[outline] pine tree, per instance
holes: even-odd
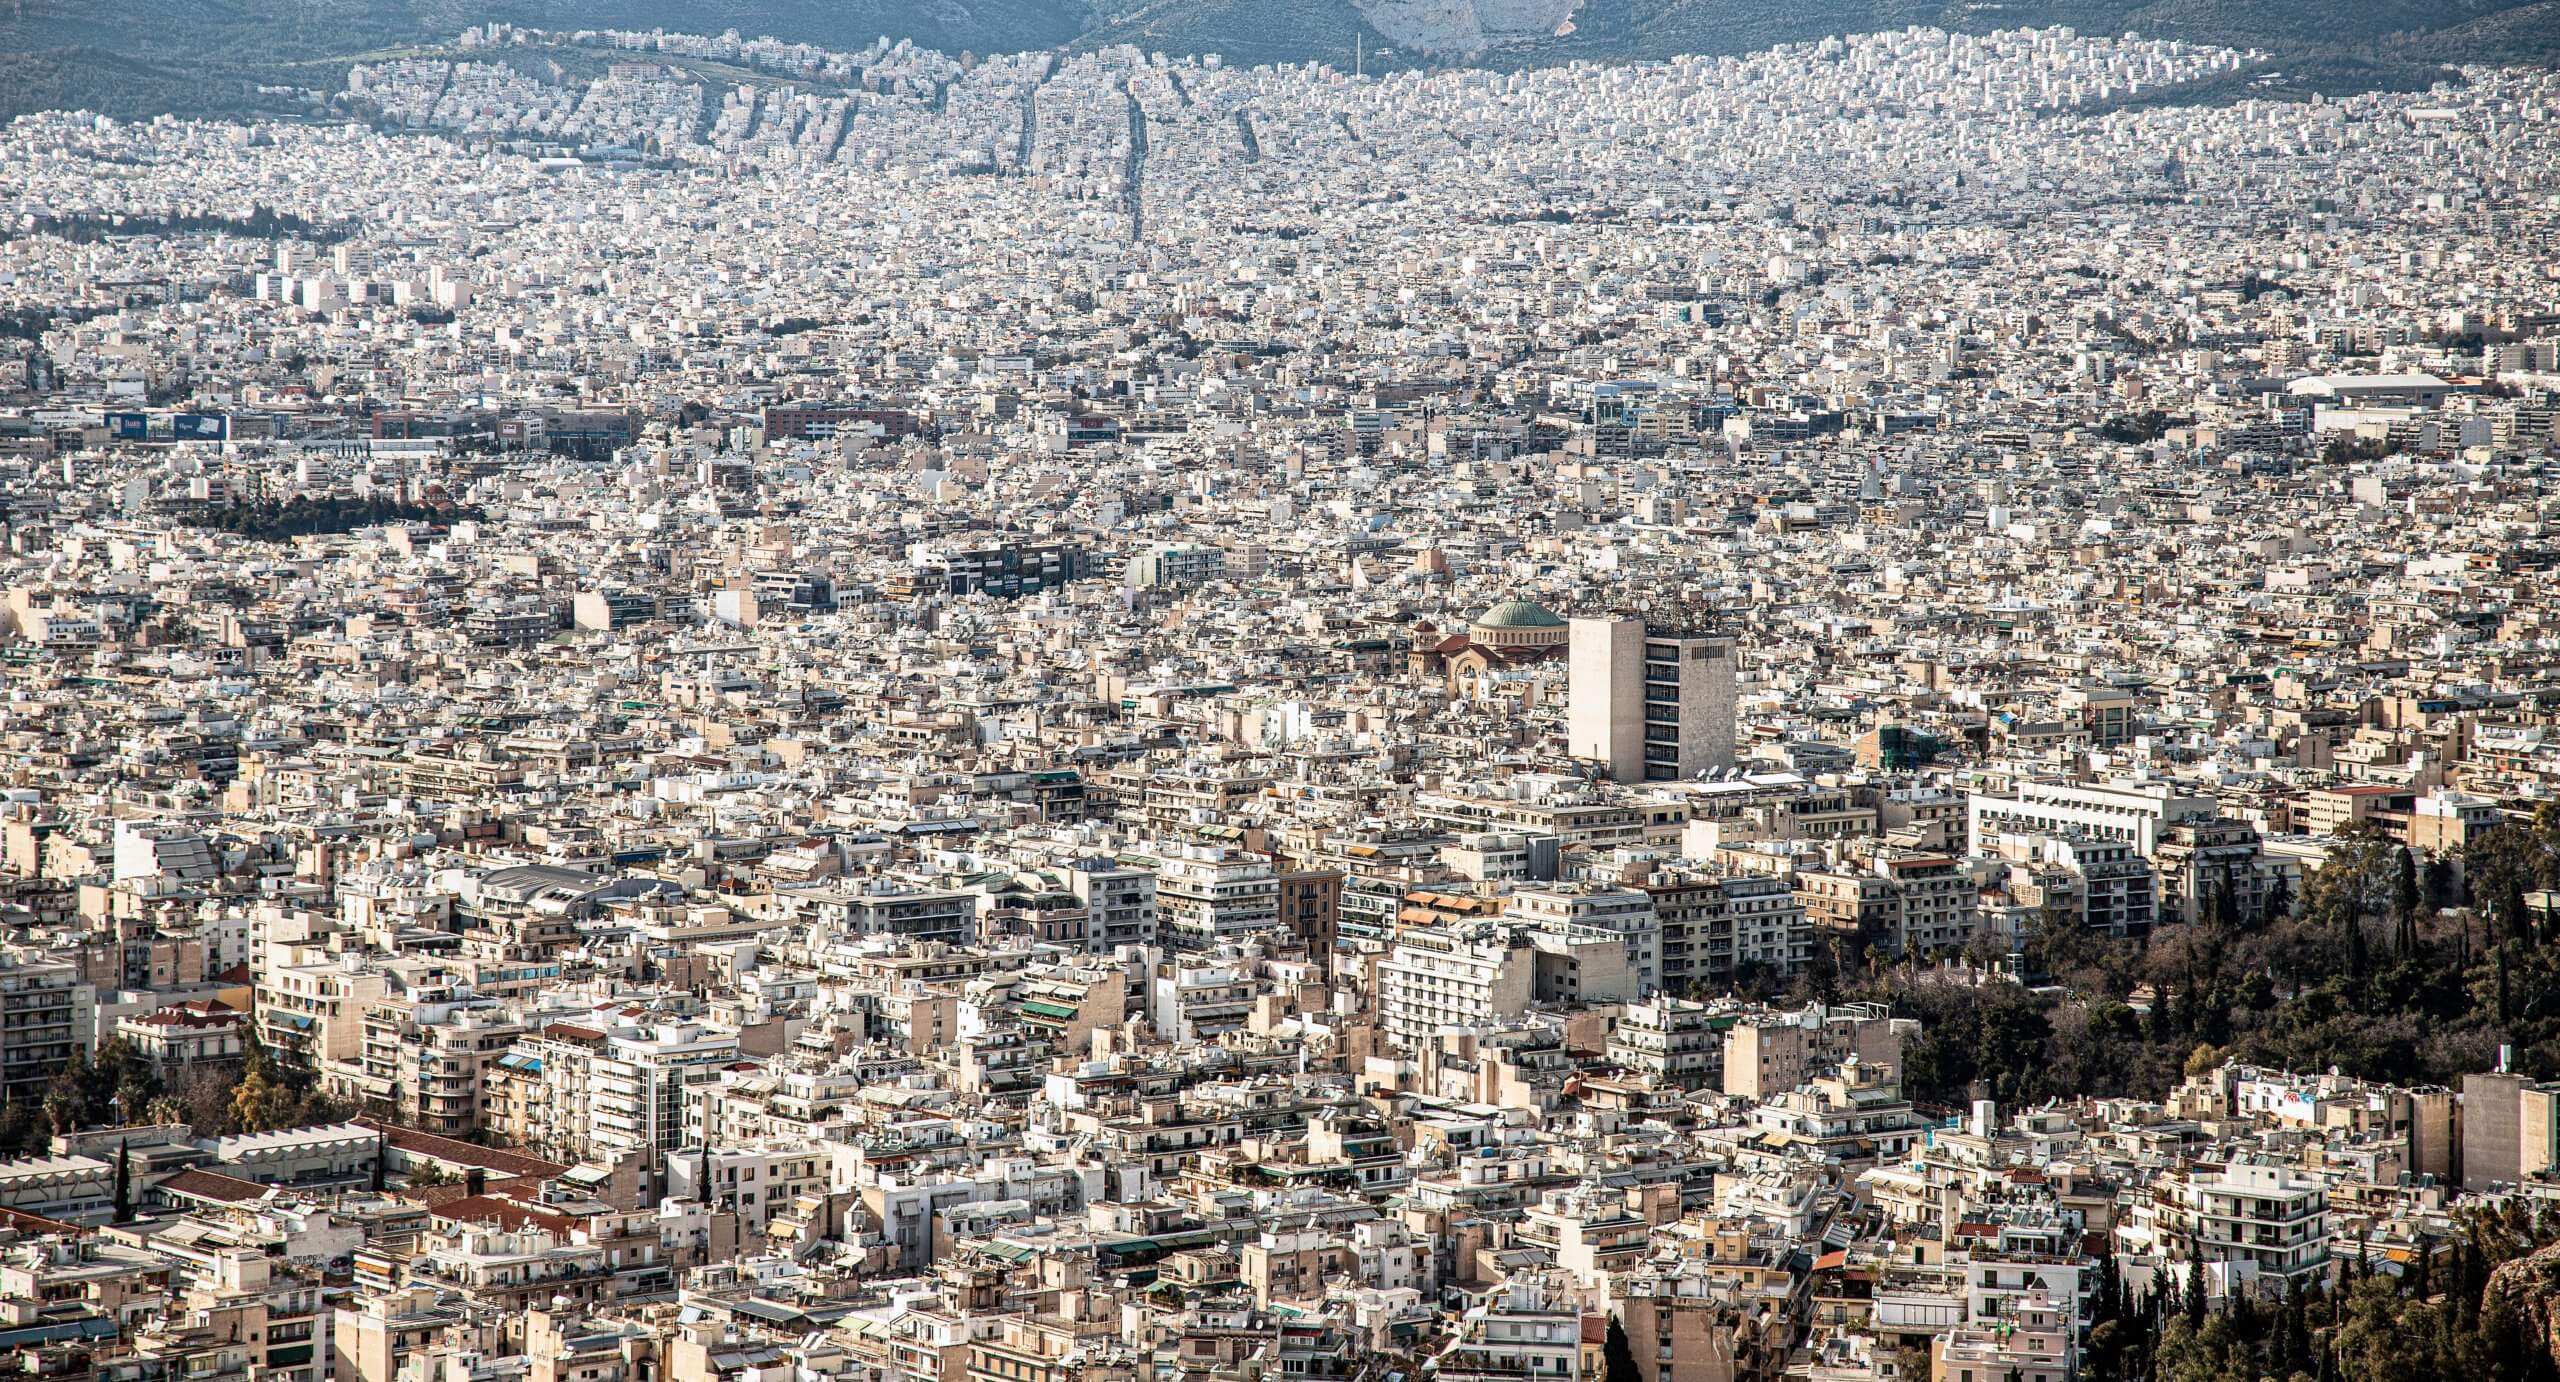
[[[253,1061],[233,1093],[230,1112],[240,1132],[250,1133],[270,1130],[269,1116],[276,1102],[276,1088]]]

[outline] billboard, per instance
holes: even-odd
[[[119,439],[141,440],[147,437],[149,430],[149,416],[143,413],[120,412],[106,414],[104,420],[111,435]]]
[[[183,413],[172,418],[172,437],[180,441],[222,441],[227,439],[229,419],[222,415]]]

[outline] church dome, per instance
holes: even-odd
[[[1472,622],[1467,632],[1470,641],[1489,649],[1499,649],[1510,655],[1561,647],[1568,639],[1569,627],[1567,621],[1541,605],[1529,601],[1514,599],[1497,604]]]
[[[1496,604],[1473,622],[1476,627],[1501,629],[1550,628],[1566,628],[1567,621],[1541,605],[1526,600],[1512,599]]]

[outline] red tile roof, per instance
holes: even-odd
[[[370,1117],[360,1117],[354,1121],[383,1134],[392,1147],[409,1154],[468,1168],[475,1167],[497,1174],[537,1181],[562,1175],[570,1166],[520,1153],[491,1148],[464,1141],[391,1126]]]

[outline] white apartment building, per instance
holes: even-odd
[[[1378,968],[1382,1019],[1389,1037],[1411,1050],[1418,1047],[1433,1034],[1444,1029],[1476,1026],[1525,1011],[1534,991],[1534,964],[1521,962],[1525,946],[1497,924],[1454,928],[1409,928],[1402,931]]]
[[[736,1032],[727,1028],[681,1021],[604,1023],[557,1020],[521,1040],[488,1067],[484,1096],[488,1129],[516,1144],[565,1160],[635,1151],[654,1157],[686,1142],[686,1090],[713,1081],[741,1054]]]
[[[1585,927],[1609,931],[1625,938],[1629,959],[1635,971],[1639,996],[1662,988],[1661,926],[1651,896],[1643,890],[1568,884],[1516,891],[1506,902],[1503,915],[1541,929]]]
[[[605,1154],[628,1150],[656,1153],[676,1147],[684,1138],[684,1090],[689,1084],[707,1081],[741,1054],[736,1033],[692,1023],[667,1023],[651,1026],[636,1026],[612,1032],[590,1063],[590,1105],[593,1151]]]
[[[1975,793],[1967,803],[1969,839],[1977,851],[1994,835],[2006,833],[2076,834],[2128,844],[2146,858],[2154,853],[2169,827],[2183,822],[2209,820],[2217,813],[2212,796],[2183,791],[2174,783],[2156,780],[2122,780],[2098,785],[2037,782],[2018,782],[2009,794]]]
[[[857,937],[887,936],[913,941],[938,941],[948,944],[967,944],[977,939],[977,895],[965,891],[921,889],[877,878],[851,885],[795,887],[776,890],[777,898],[787,915],[810,920],[839,934]]]
[[[1411,1051],[1442,1030],[1477,1027],[1519,1016],[1534,1002],[1599,1003],[1630,1001],[1640,996],[1634,961],[1622,934],[1586,927],[1530,928],[1506,921],[1474,921],[1451,927],[1402,928],[1379,968],[1381,1015],[1389,1037]]]
[[[670,1155],[667,1164],[667,1193],[671,1197],[695,1201],[738,1216],[742,1233],[761,1236],[773,1218],[789,1210],[800,1195],[826,1195],[830,1184],[830,1157],[824,1150],[803,1143],[795,1147],[774,1145],[711,1150],[707,1157],[708,1181],[703,1180],[707,1162],[702,1147],[681,1148]]]
[[[1486,1304],[1469,1310],[1459,1324],[1458,1338],[1438,1358],[1437,1375],[1446,1382],[1575,1382],[1581,1376],[1581,1311],[1565,1296],[1564,1283],[1522,1273],[1507,1280]]]
[[[2330,1220],[2324,1183],[2288,1167],[2239,1164],[2164,1183],[2188,1230],[2187,1248],[2202,1262],[2225,1264],[2230,1279],[2245,1280],[2254,1274],[2308,1282],[2327,1273]]]
[[[1255,990],[1254,980],[1240,965],[1230,962],[1197,962],[1176,956],[1157,963],[1149,985],[1150,1016],[1160,1034],[1172,1041],[1185,1041],[1239,1030],[1246,1024]]]
[[[1069,889],[1087,909],[1086,938],[1088,952],[1111,954],[1121,945],[1155,943],[1159,921],[1158,876],[1148,870],[1123,866],[1107,858],[1091,857],[1074,860],[1063,872]],[[1276,882],[1274,891],[1276,917]]]
[[[1155,900],[1163,939],[1177,948],[1207,949],[1224,939],[1278,927],[1280,883],[1268,859],[1218,847],[1179,847],[1160,857]]]
[[[1659,993],[1624,1009],[1612,1029],[1606,1049],[1607,1060],[1623,1069],[1645,1074],[1657,1083],[1685,1090],[1715,1086],[1722,1077],[1724,1035],[1707,1006]]]

